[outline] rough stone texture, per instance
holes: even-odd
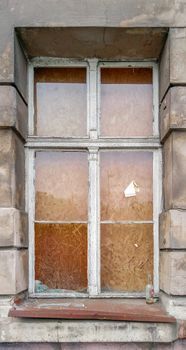
[[[87,57],[92,58],[96,57],[100,58],[115,59],[149,59],[158,58],[165,41],[167,30],[162,28],[111,28],[89,27],[83,28],[79,27],[73,28],[56,28],[52,27],[48,28],[18,28],[17,32],[27,54],[30,58],[35,57],[50,57],[85,58]]]
[[[24,210],[24,171],[24,149],[23,145],[21,141],[18,137],[12,130],[4,129],[0,129],[0,207],[13,207]]]
[[[177,338],[177,328],[176,324],[170,324],[134,322],[123,322],[113,321],[109,322],[105,321],[75,321],[59,320],[61,321],[36,319],[37,320],[28,319],[2,318],[0,321],[0,342],[35,342],[82,343],[86,342],[90,343],[113,342],[119,343],[126,342],[153,342],[157,343],[162,342],[169,343],[173,341]]]
[[[7,130],[0,130],[0,203],[1,207],[12,206],[13,202],[13,192],[12,185],[13,187],[15,180],[15,172],[14,170],[15,160],[13,152],[14,151],[13,142],[13,135],[11,131]]]
[[[186,145],[186,133],[178,131],[176,132],[172,132],[166,141],[164,145],[163,155],[164,165],[164,171],[163,182],[164,192],[165,210],[178,208],[182,209],[186,209],[186,180],[185,182],[186,176],[186,151],[185,153]]]
[[[160,58],[159,73],[159,90],[160,100],[161,102],[169,86],[170,78],[170,30],[169,33],[163,49],[162,54]]]
[[[170,83],[173,84],[183,83],[184,85],[186,82],[186,28],[171,28],[170,32],[171,36],[170,51],[171,58],[170,56]]]
[[[27,107],[20,96],[16,90],[13,86],[0,86],[0,128],[7,128],[9,127],[14,128],[20,133],[23,138],[27,138],[27,126],[28,122],[27,111]]]
[[[27,100],[28,95],[27,90],[28,85],[27,82],[27,61],[22,49],[18,40],[17,35],[14,35],[14,75],[15,73],[14,80],[16,85],[18,89],[22,95],[25,100],[26,102]]]
[[[184,296],[171,296],[161,291],[160,294],[161,301],[165,308],[168,313],[173,316],[178,320],[182,320],[185,321],[186,319],[186,297]]]
[[[162,100],[167,90],[170,85],[181,84],[186,84],[186,28],[171,28],[169,32],[169,37],[163,51],[160,66],[160,100]]]
[[[178,328],[179,326],[178,333],[178,337],[181,339],[186,339],[186,320],[182,320],[178,322]]]
[[[28,261],[27,263],[28,257],[28,251],[23,249],[22,250],[18,250],[12,249],[10,250],[6,249],[0,251],[0,267],[1,265],[0,274],[0,294],[3,295],[15,294],[27,289],[28,284],[27,279],[28,273],[27,268],[28,270]]]
[[[121,58],[128,49],[128,57],[135,59],[138,51],[138,58],[141,58],[139,48],[140,44],[147,58],[151,56],[158,58],[163,44],[164,36],[158,36],[158,31],[150,30],[140,36],[138,28],[136,33],[127,29],[127,42],[124,47],[125,38],[117,32],[121,27],[181,27],[186,25],[186,0],[140,0],[136,3],[136,0],[96,0],[92,1],[80,0],[37,0],[33,2],[29,0],[0,0],[0,83],[15,83],[25,101],[27,97],[26,84],[26,61],[14,34],[14,28],[35,27],[32,37],[33,42],[29,49],[35,54],[41,48],[38,39],[34,38],[38,27],[93,27],[87,36],[88,29],[79,30],[78,38],[73,34],[71,40],[64,40],[60,47],[60,54],[69,54],[71,48],[67,45],[76,43],[81,50],[81,56],[89,52],[98,56],[108,55],[112,56],[115,49],[115,57]],[[134,341],[170,341],[177,336],[174,329],[161,324],[156,328],[151,325],[115,323],[112,329],[110,324],[105,323],[105,334],[99,323],[93,324],[87,322],[85,328],[80,322],[76,323],[33,321],[27,322],[2,319],[0,330],[2,342],[13,341],[72,341],[76,342],[85,340],[85,336],[90,335],[92,341],[103,341],[104,335],[110,337],[108,341]],[[10,130],[0,130],[0,206],[14,207],[24,209],[24,152],[23,145],[17,136]],[[179,132],[172,134],[165,143],[165,160],[166,158],[164,183],[166,208],[185,208],[186,202],[186,190],[185,177],[186,171],[184,150],[185,144],[185,134]],[[185,29],[170,29],[170,41],[167,42],[162,59],[160,76],[161,80],[161,100],[171,84],[185,84],[186,60]],[[27,287],[22,270],[25,265],[22,261],[27,254],[26,250],[0,250],[0,291],[4,293],[16,293]],[[176,252],[162,252],[161,267],[163,271],[164,288],[167,292],[181,288],[179,292],[185,292],[184,275],[185,253],[181,252],[175,257]],[[47,48],[47,55],[55,56],[57,47],[59,51],[59,40],[48,38],[43,34],[42,39],[43,43],[42,52]],[[1,127],[14,127],[23,135],[24,126],[20,114],[16,115],[17,125],[15,121],[15,114],[12,120],[7,113]],[[20,237],[12,237],[12,224],[16,230],[17,224],[9,213],[9,221],[6,228],[10,241],[19,242]],[[186,344],[177,342],[178,345],[160,345],[160,349],[178,349]],[[148,344],[137,344],[136,349],[142,346],[142,349],[153,348]],[[67,348],[79,348],[79,344],[63,344]],[[112,344],[99,344],[100,348],[111,348]],[[167,128],[167,117],[164,118],[165,125],[161,128]],[[170,117],[170,125],[168,129],[172,130],[172,117]],[[100,35],[96,32],[95,27],[100,27]],[[5,97],[0,94],[0,101],[4,101]],[[16,107],[21,106],[21,102],[16,102]],[[2,234],[1,239],[6,241],[6,237]],[[96,45],[95,54],[91,48]],[[135,348],[135,344],[131,344],[131,349]],[[166,279],[168,270],[170,278]],[[176,222],[172,218],[171,225]],[[130,41],[134,33],[134,40]],[[104,42],[105,48],[101,48]],[[20,214],[14,214],[17,218]],[[5,125],[9,123],[8,117],[11,125]],[[86,349],[85,345],[80,346]],[[5,226],[5,221],[1,224]],[[19,282],[15,279],[19,277]],[[130,348],[127,343],[126,348]],[[156,32],[156,36],[152,35]]]
[[[169,210],[165,212],[163,212],[160,216],[160,248],[163,249],[186,249],[186,211],[182,210]]]
[[[13,82],[15,74],[14,67],[14,59],[13,28],[20,27],[48,27],[46,26],[58,27],[114,27],[181,27],[186,25],[186,5],[185,0],[156,0],[139,0],[136,6],[136,0],[106,0],[108,1],[100,0],[89,1],[83,0],[73,0],[69,1],[63,0],[36,0],[33,2],[29,0],[24,1],[20,0],[13,1],[1,0],[0,7],[1,12],[0,21],[0,31],[1,35],[0,46],[0,81],[9,82]]]
[[[14,167],[15,175],[15,188],[13,188],[14,192],[14,202],[12,206],[22,210],[26,209],[25,208],[25,152],[23,143],[21,142],[19,138],[15,135],[14,137],[13,135],[14,140],[13,147],[15,147],[15,164],[14,162],[15,169]]]
[[[13,302],[14,302],[14,298],[15,296],[12,297],[11,295],[7,296],[0,296],[0,319],[3,318],[7,318],[8,316],[8,314]]]
[[[166,141],[163,148],[163,189],[164,207],[166,211],[172,207],[172,197],[173,175],[173,159],[172,161],[173,155],[173,145],[172,147],[173,139],[173,134],[171,134]]]
[[[14,82],[14,39],[13,28],[11,28],[11,23],[7,18],[7,13],[6,16],[2,16],[2,3],[1,1],[0,8],[1,12],[0,21],[0,51],[0,82]],[[6,6],[7,8],[7,3]]]
[[[28,231],[27,218],[27,214],[18,210],[14,208],[0,208],[0,246],[3,247],[13,246],[18,247],[27,247],[28,243],[28,234],[27,229]]]
[[[167,293],[167,294],[178,295],[185,295],[186,293],[186,252],[178,251],[170,252],[162,251],[160,254],[160,289]]]
[[[43,343],[45,344],[37,343],[33,343],[29,344],[24,343],[20,344],[4,344],[0,345],[0,350],[21,350],[25,349],[32,350],[184,350],[186,347],[186,340],[180,340],[173,343],[167,344],[139,343],[135,343],[131,344],[127,343],[106,343],[102,344],[94,343],[66,343],[62,344],[50,343]]]
[[[177,86],[175,87],[170,88],[163,101],[162,102],[160,109],[160,126],[161,140],[163,141],[164,138],[173,130],[186,130],[186,107],[185,109],[186,103],[186,87]]]
[[[27,0],[23,2],[22,0],[17,0],[16,2],[10,3],[9,9],[12,17],[16,23],[20,21],[22,26],[48,26],[90,26],[131,27],[145,27],[151,26],[156,27],[170,26],[174,27],[179,26],[185,26],[186,22],[185,17],[186,5],[184,0],[170,0],[166,1],[160,0],[156,1],[152,0],[147,1],[145,0],[138,0],[138,6],[136,6],[136,0],[127,0],[124,2],[121,0],[107,0],[106,2],[102,0],[96,0],[87,2],[86,0],[71,0],[70,2],[63,0],[50,0],[35,0],[34,4]],[[38,11],[34,11],[36,7]]]

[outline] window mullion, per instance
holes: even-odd
[[[89,99],[89,111],[88,115],[89,121],[88,126],[89,124],[89,135],[91,139],[97,139],[98,133],[98,129],[97,110],[97,68],[98,60],[96,59],[90,59],[89,62],[89,85],[88,89]]]
[[[158,65],[154,63],[153,66],[153,135],[155,136],[159,136],[159,127],[158,122],[159,104],[159,92],[158,75]]]
[[[29,291],[32,295],[35,291],[35,239],[34,229],[35,209],[35,151],[33,150],[29,150],[28,159],[29,157],[28,174],[28,185],[27,187],[28,193],[27,193],[29,201],[28,207],[29,219],[29,253],[30,251],[29,258]]]
[[[100,291],[100,244],[99,221],[99,174],[98,151],[98,149],[91,149],[89,156],[89,219],[88,250],[88,270],[89,292],[89,296],[92,297],[98,295]]]
[[[29,134],[30,136],[34,135],[34,69],[32,64],[29,64],[28,69],[28,83],[29,81],[28,88],[28,100],[29,98],[28,112],[29,116],[28,121],[28,126]]]
[[[159,293],[159,233],[158,235],[159,229],[159,212],[161,211],[162,203],[162,187],[161,183],[162,175],[162,165],[161,150],[155,150],[153,154],[153,214],[154,226],[153,230],[154,234],[154,248],[153,246],[154,252],[154,287],[155,293]]]

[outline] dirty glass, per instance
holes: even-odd
[[[101,100],[100,111],[101,112],[100,123],[101,135],[111,137],[150,136],[153,132],[153,112],[152,89],[152,68],[130,68],[101,68],[101,95],[100,102]]]
[[[36,168],[35,181],[36,195],[35,214],[36,220],[58,221],[75,220],[81,221],[87,220],[87,211],[88,203],[87,205],[88,189],[88,167],[87,152],[54,152],[51,151],[47,152],[36,152]]]
[[[153,196],[152,192],[153,186],[153,153],[148,151],[108,151],[100,153],[100,176],[101,198],[101,221],[108,220],[152,220],[153,216]]]
[[[48,136],[65,137],[72,136],[76,137],[81,136],[86,136],[87,130],[87,124],[86,120],[87,116],[87,97],[86,74],[86,68],[36,68],[34,77],[35,87],[35,133],[39,136]]]
[[[87,224],[51,224],[35,223],[35,268],[36,290],[38,292],[50,293],[51,292],[66,292],[74,290],[80,292],[85,292],[87,289]]]
[[[148,274],[149,274],[153,277],[153,224],[132,224],[128,225],[122,224],[101,224],[101,286],[102,292],[144,292]]]
[[[36,197],[35,212],[35,277],[36,283],[35,288],[36,292],[52,293],[53,292],[75,291],[82,292],[87,289],[87,211],[88,204],[87,202],[88,192],[88,161],[86,152],[66,151],[36,151],[35,178]]]

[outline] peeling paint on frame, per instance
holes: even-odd
[[[100,221],[99,174],[99,155],[98,150],[116,150],[141,150],[145,149],[153,152],[153,212],[154,234],[154,285],[156,295],[159,291],[159,247],[158,232],[159,221],[158,217],[161,209],[161,183],[162,177],[161,146],[159,141],[158,122],[158,67],[156,63],[152,62],[131,62],[113,61],[103,62],[96,59],[84,60],[41,58],[36,58],[30,63],[29,68],[29,136],[26,144],[28,164],[27,169],[27,206],[29,210],[29,292],[31,297],[100,297],[108,298],[113,297],[144,297],[144,293],[100,293],[100,238],[99,225]],[[72,292],[64,294],[56,293],[51,294],[35,293],[34,284],[35,276],[34,265],[34,210],[35,206],[34,183],[34,163],[36,150],[76,150],[80,149],[89,150],[89,185],[91,183],[89,190],[89,216],[88,225],[89,249],[88,267],[89,294]],[[34,136],[34,116],[33,93],[33,75],[34,67],[87,67],[87,119],[88,137],[76,138],[56,138],[40,137]],[[100,113],[99,109],[100,101],[100,70],[101,66],[112,67],[153,67],[153,137],[110,138],[106,137],[98,138]],[[92,233],[96,229],[96,238],[94,239]]]

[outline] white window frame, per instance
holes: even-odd
[[[162,206],[162,163],[161,146],[159,136],[158,109],[158,64],[153,62],[104,61],[96,59],[89,59],[79,60],[71,59],[35,58],[30,62],[28,71],[29,91],[29,135],[25,146],[26,154],[26,209],[29,214],[29,293],[30,297],[48,298],[63,297],[87,297],[91,298],[128,297],[144,297],[146,293],[105,293],[101,292],[100,283],[100,186],[99,181],[100,175],[99,152],[105,150],[109,151],[120,150],[141,151],[145,150],[153,152],[153,220],[148,222],[152,222],[154,228],[153,233],[154,255],[154,287],[156,295],[159,291],[159,216]],[[68,293],[35,293],[35,269],[34,234],[35,200],[35,151],[67,151],[82,150],[89,151],[88,162],[89,160],[89,191],[88,232],[88,293],[82,293],[75,292]],[[150,67],[153,71],[153,135],[150,137],[111,137],[99,137],[100,100],[100,71],[101,67]],[[56,137],[44,137],[34,136],[34,67],[87,67],[87,136],[83,137],[70,137],[66,138]],[[122,221],[122,223],[134,223],[137,221]],[[147,221],[140,221],[140,223],[147,223]]]

